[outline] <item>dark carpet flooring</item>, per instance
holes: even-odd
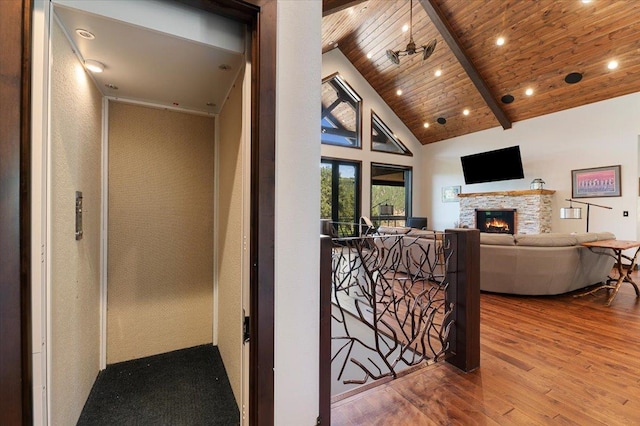
[[[232,426],[240,424],[238,407],[235,400],[217,347],[210,345],[204,345],[140,359],[110,365],[98,375],[79,419],[78,426],[108,426],[112,425],[125,426],[167,425],[178,426],[217,425]]]

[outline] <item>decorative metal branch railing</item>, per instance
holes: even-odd
[[[444,359],[449,348],[449,333],[453,324],[452,313],[455,301],[449,300],[447,289],[449,285],[447,270],[453,251],[444,233],[427,233],[419,236],[401,235],[373,235],[349,238],[333,238],[332,259],[331,331],[332,341],[332,395],[340,394],[364,384],[396,378],[399,374]]]

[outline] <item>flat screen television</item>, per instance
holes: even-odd
[[[461,160],[465,183],[469,184],[519,179],[524,178],[524,175],[519,145],[511,147],[479,153],[460,157]]]

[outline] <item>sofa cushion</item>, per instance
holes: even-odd
[[[545,233],[541,234],[518,234],[514,236],[517,246],[555,247],[573,246],[578,244],[576,237],[570,234],[558,233]]]
[[[426,230],[422,230],[413,228],[406,234],[408,236],[420,238],[435,239],[437,234],[435,231]]]
[[[412,228],[406,227],[398,227],[380,226],[378,229],[378,233],[381,234],[404,234],[408,233],[411,229]]]
[[[515,245],[514,236],[510,234],[494,233],[480,233],[480,244],[491,245],[511,245],[511,246]]]
[[[586,242],[590,242],[597,241],[598,237],[596,233],[573,233],[575,234],[571,234],[576,238],[578,244],[580,244]]]
[[[597,241],[607,240],[612,239],[616,239],[616,235],[610,232],[598,232],[596,233],[595,233],[597,237]]]

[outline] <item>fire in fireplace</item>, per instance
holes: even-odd
[[[516,231],[516,209],[476,209],[476,228],[480,230],[480,232],[514,234]]]

